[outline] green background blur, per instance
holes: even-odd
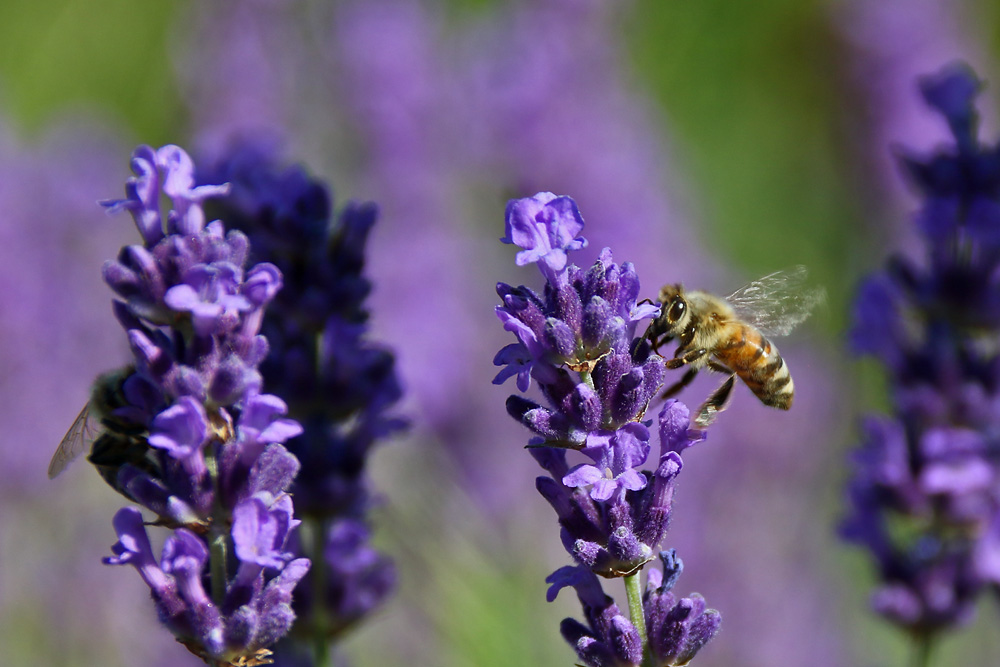
[[[749,275],[762,275],[796,257],[829,292],[829,308],[818,316],[829,346],[840,355],[850,296],[860,276],[878,265],[891,243],[872,210],[871,175],[856,157],[856,128],[864,123],[845,78],[842,36],[830,25],[835,3],[806,0],[639,0],[623,14],[620,27],[635,82],[657,106],[669,128],[675,166],[684,178],[685,196],[706,226],[700,233],[720,255]],[[186,108],[176,88],[169,44],[186,3],[163,0],[5,0],[0,3],[0,109],[28,141],[64,114],[91,113],[114,119],[131,143],[161,144],[183,140],[187,133]],[[436,592],[433,631],[444,637],[452,652],[440,665],[569,665],[573,658],[556,634],[557,620],[577,611],[569,594],[537,614],[544,577],[561,563],[482,566],[491,556],[470,540],[467,557],[423,565],[445,569],[433,576],[463,581],[463,586]],[[855,590],[846,591],[838,613],[853,614],[864,665],[903,665],[904,643],[868,613],[865,598],[871,580],[867,560],[846,546],[836,558]],[[945,643],[941,664],[958,664],[959,655],[997,654],[997,611],[984,605],[976,625]],[[856,364],[844,401],[868,407],[882,403],[877,371]],[[392,664],[379,650],[377,622],[350,638],[347,649],[356,665]],[[985,1],[972,6],[989,54],[1000,55],[1000,3]],[[401,560],[417,557],[405,537],[381,528],[382,547]],[[29,648],[0,646],[0,662],[33,665]],[[512,647],[501,638],[550,636],[546,646]],[[457,15],[482,11],[491,3],[450,1],[450,9]],[[420,584],[403,585],[402,602],[421,604]],[[851,443],[854,424],[846,424],[833,444],[846,452]],[[405,509],[398,509],[389,527],[405,525]],[[838,497],[831,489],[829,517],[836,517]],[[831,472],[832,485],[847,476],[844,468]],[[406,508],[404,492],[392,499],[397,508]]]

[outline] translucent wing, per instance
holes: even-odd
[[[787,335],[799,324],[808,318],[814,308],[825,300],[826,292],[822,287],[809,287],[804,284],[808,273],[806,267],[801,265],[770,274],[752,282],[733,293],[726,299],[742,319],[768,335],[777,336]]]
[[[69,465],[75,459],[96,440],[102,430],[98,421],[91,418],[91,404],[89,401],[82,409],[61,441],[50,462],[48,469],[48,479],[53,479],[66,469]]]

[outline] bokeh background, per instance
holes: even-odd
[[[687,565],[678,592],[698,591],[723,614],[723,632],[695,659],[698,666],[902,666],[908,653],[904,639],[868,612],[866,597],[873,580],[865,555],[837,542],[835,528],[859,415],[885,407],[878,369],[850,359],[844,340],[853,289],[891,251],[916,252],[908,221],[914,202],[892,159],[894,149],[928,151],[946,138],[946,127],[918,99],[915,78],[962,58],[989,82],[982,103],[984,131],[996,136],[1000,5],[952,0],[700,0],[440,0],[212,0],[134,3],[123,0],[5,0],[0,6],[0,411],[4,424],[0,476],[0,654],[5,665],[192,665],[198,662],[159,628],[139,577],[99,563],[115,539],[110,518],[122,501],[82,464],[50,483],[44,475],[50,454],[86,399],[95,374],[121,365],[127,351],[99,274],[102,262],[138,237],[126,217],[107,218],[93,202],[120,195],[133,145],[178,143],[208,161],[240,137],[267,142],[333,185],[337,199],[375,199],[383,213],[370,244],[372,336],[395,348],[408,395],[399,411],[412,421],[412,431],[377,450],[371,475],[382,500],[373,518],[378,545],[397,560],[401,585],[396,597],[339,647],[343,661],[356,665],[571,665],[575,656],[558,635],[559,619],[580,613],[572,594],[546,604],[544,577],[567,562],[551,510],[534,491],[535,466],[523,448],[528,435],[503,412],[509,388],[491,386],[493,353],[509,341],[492,313],[495,282],[540,284],[534,269],[514,267],[512,247],[500,245],[505,200],[546,190],[575,197],[586,220],[590,246],[575,262],[589,265],[603,245],[637,266],[647,297],[668,280],[726,293],[755,277],[801,263],[830,294],[825,308],[780,346],[795,375],[798,403],[788,415],[765,409],[742,387],[705,444],[687,454],[667,547],[675,547]],[[985,605],[974,624],[942,643],[938,664],[994,664],[1000,660],[997,611]],[[701,379],[683,397],[696,405],[717,380]],[[607,590],[623,600],[618,581]]]

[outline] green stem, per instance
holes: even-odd
[[[624,577],[624,581],[629,609],[630,619],[632,623],[639,633],[644,650],[647,645],[647,640],[645,622],[642,601],[642,595],[640,577],[641,569],[632,574]]]
[[[314,663],[317,667],[327,667],[330,662],[330,644],[327,634],[325,606],[320,602],[326,598],[327,568],[324,551],[325,549],[326,521],[320,518],[315,518],[309,521],[312,554],[310,572],[313,581],[314,599],[318,602],[313,605]]]
[[[210,564],[211,590],[212,599],[217,608],[221,608],[225,598],[227,575],[226,569],[228,549],[228,537],[227,522],[223,520],[224,513],[221,505],[218,487],[218,465],[213,446],[208,446],[205,451],[205,459],[210,478],[216,488],[215,499],[215,506],[213,510],[213,519],[209,532]]]
[[[597,390],[595,385],[590,371],[580,371],[579,374],[581,381],[591,388]]]
[[[914,637],[914,646],[912,663],[912,667],[929,667],[931,663],[931,656],[934,644],[933,637],[930,633],[922,633]]]
[[[210,551],[211,593],[213,602],[218,609],[223,605],[225,597],[227,575],[226,566],[228,548],[226,531],[217,530],[214,525],[211,531]]]

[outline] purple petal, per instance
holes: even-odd
[[[141,513],[137,508],[126,507],[119,510],[113,518],[113,524],[119,540],[112,548],[115,556],[103,558],[104,564],[119,565],[128,564],[133,565],[150,588],[155,591],[165,590],[170,584],[169,579],[157,563],[152,551]]]
[[[253,267],[248,273],[242,291],[251,304],[258,307],[270,302],[282,287],[283,280],[281,272],[277,267],[269,263],[262,263]]]
[[[189,396],[182,396],[176,403],[159,414],[153,421],[149,442],[150,446],[166,450],[173,458],[186,458],[199,451],[208,438],[208,420],[203,405]]]
[[[241,503],[234,507],[232,533],[236,554],[240,561],[252,563],[266,568],[281,569],[292,555],[282,551],[288,532],[292,526],[291,508],[290,503],[276,504],[270,508],[265,503],[258,495]]]
[[[566,475],[563,477],[562,482],[565,486],[573,488],[579,488],[587,485],[596,483],[601,480],[605,479],[603,472],[595,466],[583,464],[575,467]]]

